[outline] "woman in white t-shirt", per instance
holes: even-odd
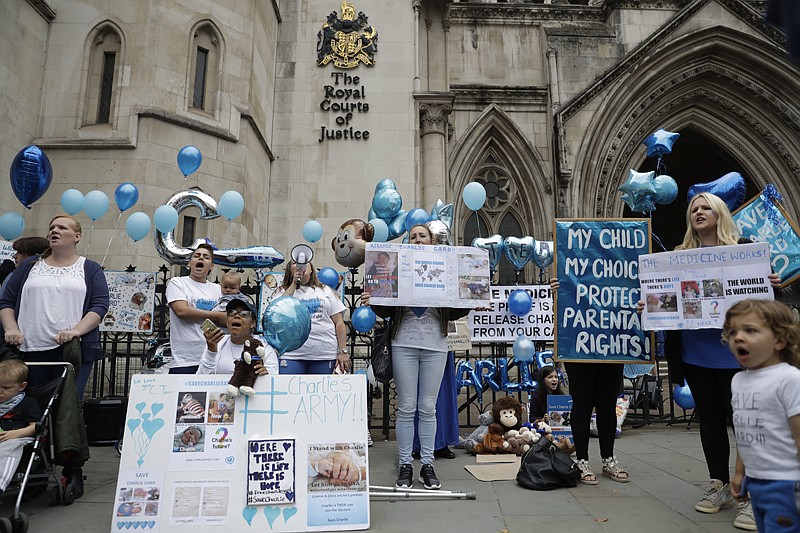
[[[203,352],[197,374],[233,374],[235,361],[241,358],[245,342],[252,337],[256,325],[257,315],[255,308],[250,302],[235,299],[228,302],[226,309],[227,319],[226,324],[229,334],[225,334],[220,328],[211,328],[204,331],[204,336],[206,340],[206,347]],[[276,376],[279,372],[277,354],[262,336],[256,337],[264,345],[265,353],[262,358],[262,362],[255,364],[256,374],[260,375],[271,374]]]
[[[347,348],[347,328],[342,317],[345,307],[340,298],[331,288],[322,284],[318,279],[312,263],[308,263],[300,269],[295,261],[291,260],[287,265],[282,286],[275,292],[275,297],[286,295],[299,299],[307,308],[311,317],[311,329],[308,339],[299,349],[281,355],[280,374],[332,374],[336,367],[341,374],[351,371],[351,362]]]

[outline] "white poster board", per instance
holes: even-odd
[[[136,375],[132,379],[111,531],[138,529],[167,532],[294,531],[360,530],[369,528],[366,378],[362,375],[304,375],[262,376],[255,382],[256,396],[227,398],[228,375]],[[348,475],[342,480],[331,477],[347,466]]]
[[[774,299],[773,293],[768,276],[771,272],[769,246],[766,242],[749,244],[710,247],[642,255],[639,258],[638,275],[641,287],[641,299],[646,303],[642,318],[642,326],[645,330],[668,329],[688,329],[721,328],[728,308],[739,300],[750,298]]]
[[[108,312],[103,319],[100,325],[100,332],[122,332],[151,333],[153,329],[153,318],[155,306],[155,288],[158,274],[151,272],[104,271],[109,290],[110,303]]]
[[[553,342],[554,324],[553,301],[552,292],[549,285],[530,285],[526,286],[492,286],[490,290],[491,302],[483,305],[489,309],[484,311],[471,311],[468,316],[468,324],[473,342],[513,342],[520,335],[525,335],[533,341]],[[507,303],[509,295],[516,289],[526,290],[532,298],[532,308],[530,312],[522,317],[509,312]]]
[[[13,242],[10,241],[0,240],[0,262],[6,259],[9,259],[13,261],[16,254],[16,252],[13,248]]]
[[[364,291],[370,294],[370,305],[470,308],[483,306],[489,301],[490,277],[488,252],[479,248],[465,247],[396,244],[392,243],[366,243]]]

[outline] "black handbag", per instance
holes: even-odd
[[[374,376],[379,382],[388,383],[393,377],[392,363],[391,336],[391,328],[388,322],[384,326],[375,330],[371,355],[371,364]]]
[[[524,487],[535,490],[550,490],[565,487],[576,487],[580,476],[580,471],[576,462],[549,440],[543,437],[536,443],[522,457],[520,463],[520,469],[517,475],[517,482]]]

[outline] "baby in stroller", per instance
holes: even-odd
[[[25,445],[32,442],[36,432],[36,424],[42,416],[41,409],[37,401],[25,394],[28,377],[28,369],[23,361],[16,359],[0,360],[0,497],[3,494],[14,474],[21,459]]]

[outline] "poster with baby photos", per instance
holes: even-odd
[[[110,303],[108,312],[104,317],[100,325],[100,330],[106,332],[119,332],[152,333],[155,302],[156,273],[149,272],[138,272],[104,271],[109,290]]]

